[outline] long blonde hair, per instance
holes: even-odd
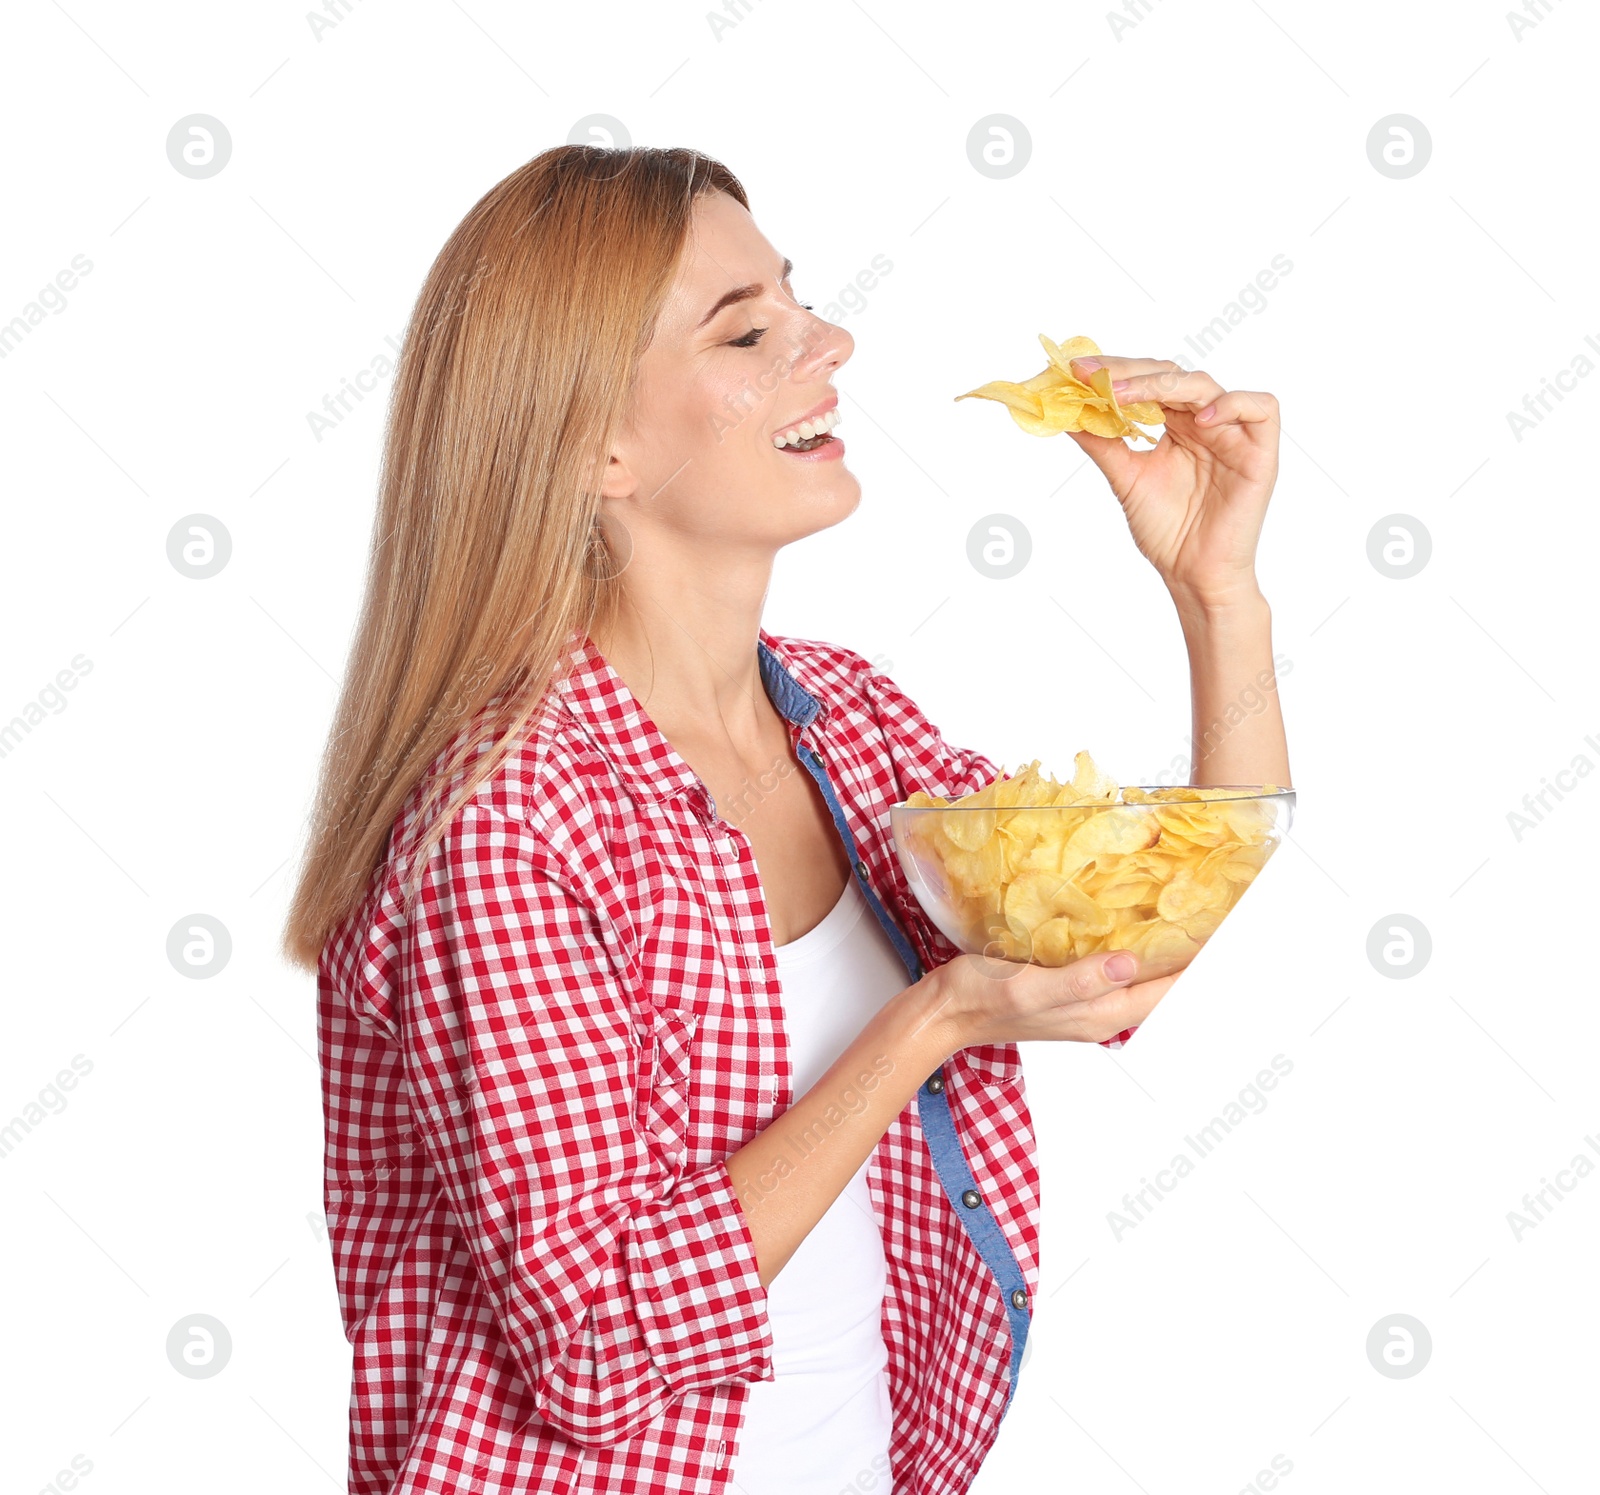
[[[541,705],[575,630],[610,625],[618,602],[620,570],[598,521],[605,459],[629,407],[639,367],[687,240],[696,198],[719,189],[749,207],[742,185],[722,164],[691,149],[565,145],[541,153],[488,190],[455,229],[427,274],[403,339],[388,414],[365,596],[311,814],[306,852],[281,947],[291,964],[314,970],[329,935],[366,895],[387,854],[390,832],[409,795],[464,726],[470,729],[438,776],[423,815],[435,814],[416,851],[419,866],[458,810],[503,760]],[[438,812],[439,792],[496,731],[449,806]]]

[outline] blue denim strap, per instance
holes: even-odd
[[[942,1065],[917,1090],[918,1113],[924,1137],[942,1184],[956,1214],[1000,1287],[1012,1334],[1008,1392],[1002,1422],[1015,1394],[1030,1322],[1026,1284],[1018,1262],[990,1208],[982,1196],[962,1150],[950,1109]],[[924,974],[919,957],[896,920],[872,888],[843,811],[836,796],[820,753],[802,741],[796,743],[797,756],[819,787],[863,894],[915,984]],[[763,678],[770,698],[786,719],[804,729],[816,715],[819,703],[792,677],[774,653],[758,639],[758,652]]]

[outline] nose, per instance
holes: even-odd
[[[809,384],[815,381],[826,381],[854,352],[854,337],[843,327],[819,317],[808,315],[806,325],[799,337],[791,367],[791,378],[798,384]]]

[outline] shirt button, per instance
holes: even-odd
[[[974,1190],[968,1189],[962,1193],[962,1201],[965,1206],[969,1208],[975,1208],[979,1206],[981,1202],[981,1196]]]
[[[865,879],[866,875],[866,870],[862,860],[858,859],[854,863],[854,871],[859,878]]]
[[[1019,1309],[1027,1307],[1027,1292],[1020,1288],[1015,1290],[1011,1294],[1011,1302],[1013,1306]]]
[[[824,766],[822,756],[814,749],[808,749],[808,754],[812,762],[816,767],[821,768]]]
[[[944,1089],[944,1081],[942,1073],[936,1073],[926,1081],[926,1088],[929,1093],[938,1094]]]

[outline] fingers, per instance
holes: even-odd
[[[1174,361],[1145,358],[1128,358],[1100,355],[1071,361],[1074,371],[1084,378],[1098,366],[1110,372],[1117,401],[1122,405],[1147,400],[1179,408],[1197,409],[1211,402],[1224,388],[1205,370],[1186,370]]]
[[[1195,418],[1202,424],[1208,426],[1220,426],[1232,423],[1242,424],[1268,422],[1277,425],[1279,417],[1278,400],[1268,392],[1229,391],[1219,396],[1209,408],[1200,410]]]
[[[1210,405],[1224,393],[1223,387],[1205,370],[1189,371],[1175,368],[1147,373],[1114,376],[1113,392],[1119,405],[1125,406],[1144,401],[1158,403],[1164,407],[1196,411]]]
[[[1071,359],[1073,370],[1088,373],[1097,368],[1106,368],[1111,374],[1114,381],[1134,375],[1144,375],[1163,372],[1184,372],[1180,365],[1170,360],[1147,358],[1119,357],[1103,354]]]
[[[1212,429],[1229,425],[1264,424],[1280,426],[1277,397],[1265,391],[1227,391],[1205,370],[1186,371],[1173,361],[1102,355],[1070,360],[1074,371],[1086,379],[1098,367],[1112,373],[1114,397],[1121,407],[1147,401],[1192,414],[1197,425]],[[1118,442],[1097,438],[1078,441],[1120,493],[1134,472],[1133,456]]]
[[[1085,376],[1097,366],[1107,368],[1115,383],[1125,383],[1125,387],[1113,389],[1119,406],[1146,401],[1194,413],[1201,424],[1215,426],[1237,423],[1278,422],[1278,402],[1271,393],[1256,391],[1227,391],[1205,370],[1187,371],[1173,361],[1144,358],[1122,358],[1106,355],[1071,361],[1074,370]]]
[[[1076,961],[1064,968],[1067,999],[1073,1003],[1090,1001],[1130,984],[1138,975],[1138,959],[1126,951],[1112,951]]]
[[[1100,1042],[1128,1029],[1142,1025],[1182,972],[1123,986],[1107,992],[1079,1010],[1083,1035],[1087,1041]]]
[[[976,1043],[1042,1040],[1097,1042],[1143,1022],[1177,976],[1140,979],[1137,956],[1131,974],[1107,968],[1119,957],[1130,957],[1131,951],[1109,951],[1057,967],[993,960],[968,953],[957,957],[924,978],[927,1008],[922,1021],[949,1035],[945,1054]]]

